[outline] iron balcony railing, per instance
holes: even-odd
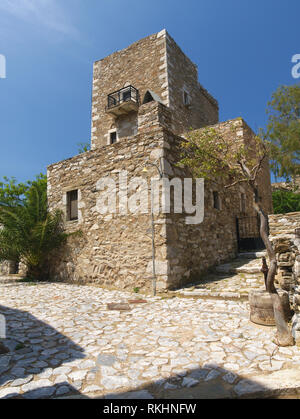
[[[131,101],[137,103],[139,106],[139,92],[137,89],[130,85],[108,95],[108,100],[107,109],[110,109],[115,107],[125,102]]]

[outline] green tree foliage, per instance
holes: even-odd
[[[86,142],[87,143],[79,143],[77,144],[79,148],[78,150],[79,154],[86,153],[84,152],[90,151],[91,147],[90,149],[90,143]]]
[[[66,240],[67,236],[63,231],[63,220],[61,211],[49,212],[47,208],[47,181],[45,176],[39,175],[35,181],[24,184],[17,184],[15,179],[5,179],[6,184],[2,184],[2,192],[0,195],[0,261],[8,260],[17,261],[21,260],[27,267],[29,277],[35,280],[45,280],[48,276],[48,263],[49,256],[53,250],[58,248]]]
[[[4,182],[0,182],[0,206],[6,205],[9,206],[14,206],[20,204],[21,204],[23,198],[25,193],[28,189],[30,185],[29,186],[29,182],[25,183],[17,183],[15,178],[10,178],[4,177]]]
[[[288,179],[296,175],[300,175],[300,84],[296,84],[289,86],[280,86],[273,94],[271,100],[268,104],[268,108],[267,112],[269,117],[268,123],[266,129],[261,131],[261,135],[270,145],[270,158],[271,168],[276,177],[282,177]]]
[[[283,214],[293,212],[300,212],[300,194],[289,191],[276,191],[272,193],[273,201],[274,214]]]
[[[190,168],[196,177],[200,177],[215,183],[221,183],[227,188],[242,182],[254,184],[268,151],[265,143],[259,137],[255,137],[251,143],[246,144],[238,139],[236,126],[232,125],[231,129],[232,137],[230,141],[216,128],[211,127],[189,132],[185,140],[181,145],[182,150],[181,157],[179,164]]]

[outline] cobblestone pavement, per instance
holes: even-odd
[[[83,286],[49,283],[34,285],[22,283],[0,283],[0,313],[5,315],[7,324],[7,339],[3,342],[10,349],[9,353],[0,355],[0,397],[43,398],[70,397],[143,398],[189,398],[242,397],[269,389],[275,390],[300,387],[300,353],[297,347],[279,349],[271,342],[276,330],[253,325],[248,318],[248,305],[246,301],[230,300],[212,300],[208,299],[147,297],[120,291],[111,291],[92,286]],[[145,297],[146,303],[130,303],[130,311],[109,311],[107,303],[122,303]]]

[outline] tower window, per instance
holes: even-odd
[[[78,190],[75,190],[67,192],[67,220],[69,221],[78,220]]]
[[[183,93],[183,102],[185,106],[189,106],[191,103],[190,96],[187,91],[184,90]]]
[[[216,191],[214,191],[213,194],[213,205],[214,209],[220,210],[221,209],[220,198],[219,193]]]
[[[115,144],[117,141],[117,131],[114,131],[110,133],[110,144]]]

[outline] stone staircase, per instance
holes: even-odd
[[[6,284],[13,283],[17,282],[23,278],[23,276],[18,274],[14,275],[10,274],[11,275],[0,275],[0,284]]]
[[[263,252],[256,252],[240,253],[237,258],[230,262],[217,266],[214,271],[199,279],[199,282],[191,284],[183,289],[177,291],[178,294],[185,297],[211,298],[224,299],[240,299],[244,300],[248,299],[249,291],[255,289],[259,289],[264,287],[264,277],[261,272],[262,262],[262,257],[266,256],[266,252],[262,251]]]

